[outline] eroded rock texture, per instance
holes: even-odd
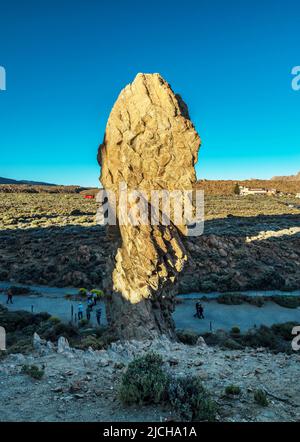
[[[116,195],[117,208],[120,202],[120,183],[126,183],[128,193],[132,190],[143,190],[148,197],[152,189],[183,190],[191,190],[196,180],[194,167],[200,143],[200,139],[189,117],[187,107],[179,96],[174,94],[167,82],[158,74],[138,74],[133,82],[122,90],[109,116],[103,143],[99,149],[98,159],[101,166],[101,181],[105,189],[114,191]],[[154,226],[149,223],[145,225],[119,225],[111,237],[115,248],[108,266],[107,290],[112,294],[107,306],[108,319],[120,338],[128,339],[133,338],[141,339],[152,338],[160,334],[174,336],[173,322],[171,317],[174,307],[174,295],[177,278],[188,258],[187,253],[181,240],[181,236],[186,230],[184,225],[176,225],[165,226],[161,224]]]

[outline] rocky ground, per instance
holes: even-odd
[[[117,393],[119,383],[126,366],[135,356],[152,349],[162,354],[165,364],[165,369],[178,375],[198,374],[218,404],[218,421],[299,421],[299,390],[297,381],[300,359],[299,354],[273,353],[263,348],[227,349],[218,346],[208,347],[201,341],[193,346],[163,341],[139,343],[113,343],[110,347],[97,350],[64,349],[60,353],[53,345],[36,345],[36,350],[27,354],[9,354],[0,361],[0,419],[4,421],[95,421],[100,420],[123,421],[158,421],[172,418],[172,411],[167,407],[126,407],[120,403]],[[207,197],[205,231],[202,237],[186,239],[186,246],[192,258],[180,281],[179,292],[198,292],[280,289],[291,290],[300,288],[300,261],[299,208],[296,200],[264,197],[260,198]],[[0,280],[65,287],[93,286],[101,288],[110,247],[110,243],[103,228],[95,224],[96,202],[75,194],[44,194],[2,193],[0,216]],[[42,380],[35,380],[21,372],[23,364],[34,364],[46,369]],[[262,407],[254,401],[254,391],[260,387],[268,391],[269,407]],[[223,390],[231,383],[242,387],[239,397],[228,397]]]
[[[179,290],[186,293],[199,291],[208,292],[214,291],[263,290],[279,289],[284,290],[294,290],[300,288],[300,223],[299,200],[294,199],[263,197],[221,197],[207,196],[206,201],[205,231],[203,236],[187,239],[186,244],[192,258],[181,276]],[[0,279],[31,284],[43,284],[57,286],[97,286],[101,288],[110,247],[110,242],[107,238],[103,227],[95,225],[95,216],[97,205],[96,200],[85,200],[82,195],[72,194],[47,194],[1,193],[0,198],[1,203],[0,220]]]
[[[300,358],[298,354],[287,355],[283,353],[273,354],[264,349],[248,349],[241,351],[224,351],[217,347],[208,347],[201,338],[195,346],[189,346],[179,343],[171,343],[165,339],[157,341],[114,343],[106,350],[94,351],[90,349],[86,351],[71,349],[63,339],[59,340],[58,346],[39,340],[37,336],[34,341],[35,351],[29,355],[13,354],[2,360],[0,366],[0,411],[0,421],[162,421],[176,418],[167,406],[124,406],[118,399],[118,385],[127,365],[133,358],[151,350],[162,355],[165,370],[177,376],[195,375],[199,377],[218,405],[217,421],[257,422],[266,421],[300,421],[300,395],[298,379]],[[24,364],[36,364],[46,372],[41,380],[35,380],[21,371]],[[255,389],[265,389],[269,403],[266,408],[254,402],[254,393]],[[241,387],[240,395],[233,397],[225,394],[225,388],[232,384]]]

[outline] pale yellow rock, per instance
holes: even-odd
[[[101,181],[105,189],[114,191],[117,197],[117,206],[120,202],[119,186],[121,182],[125,182],[129,191],[142,189],[149,198],[153,189],[182,190],[191,190],[196,181],[195,165],[200,144],[200,139],[189,117],[187,108],[179,96],[175,95],[168,83],[158,74],[138,74],[133,82],[122,90],[109,116],[103,143],[100,147],[98,157],[101,168]],[[121,337],[127,338],[134,337],[148,337],[160,333],[172,334],[172,325],[171,315],[174,304],[174,284],[188,257],[180,237],[181,233],[185,233],[185,226],[153,226],[149,225],[119,225],[121,239],[112,266],[111,294],[112,298],[108,306],[108,318]]]

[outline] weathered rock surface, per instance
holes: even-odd
[[[103,143],[99,149],[98,159],[101,166],[101,182],[106,190],[113,191],[116,197],[119,230],[115,237],[116,254],[110,262],[108,274],[113,274],[106,285],[112,295],[107,307],[109,321],[121,338],[128,339],[135,337],[140,339],[152,338],[162,333],[173,336],[173,325],[171,316],[174,306],[175,285],[177,277],[189,257],[180,237],[187,231],[184,225],[150,225],[150,211],[147,216],[149,223],[141,225],[121,224],[118,210],[121,198],[120,185],[126,185],[128,194],[134,190],[143,191],[149,202],[151,191],[156,189],[175,190],[191,190],[196,182],[196,177],[194,168],[200,143],[200,139],[189,117],[187,108],[179,96],[174,94],[167,82],[158,74],[138,74],[133,83],[127,86],[120,94],[111,112],[107,125]],[[128,203],[127,211],[133,207]]]

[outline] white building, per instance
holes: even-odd
[[[266,195],[270,192],[269,191],[265,189],[256,188],[249,188],[244,186],[240,186],[240,194],[241,196],[252,195]]]

